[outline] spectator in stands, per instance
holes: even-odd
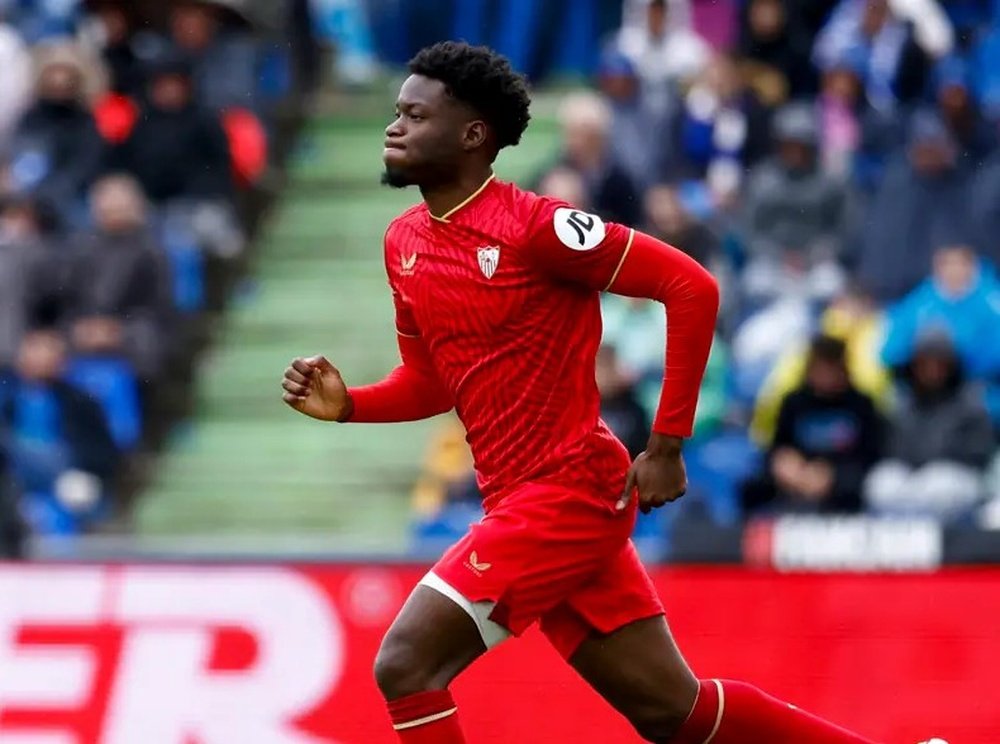
[[[597,352],[596,363],[596,380],[601,399],[601,417],[618,438],[623,442],[633,459],[645,450],[650,431],[650,419],[645,409],[639,402],[636,389],[620,365],[614,346],[602,345]]]
[[[859,111],[863,106],[864,96],[863,71],[853,56],[846,54],[828,65],[822,72],[822,84],[817,101],[820,119],[820,144],[823,167],[826,172],[837,177],[846,177],[851,174],[855,154],[861,146],[862,132],[861,117]]]
[[[811,39],[806,28],[800,21],[798,4],[791,0],[750,0],[741,6],[739,48],[755,89],[774,105],[789,99],[796,99],[815,93],[817,85],[816,72],[810,61]]]
[[[754,312],[752,304],[748,308],[751,312],[736,328],[733,334],[731,347],[734,373],[734,393],[745,403],[750,403],[756,399],[765,380],[782,358],[792,349],[808,344],[814,332],[815,309],[809,301],[799,293],[781,297]]]
[[[544,175],[539,184],[538,193],[564,201],[582,210],[588,211],[592,208],[583,178],[578,172],[570,168],[557,166]]]
[[[612,158],[627,172],[631,180],[640,190],[648,187],[664,175],[669,161],[670,138],[666,134],[669,130],[674,98],[670,97],[667,106],[653,106],[649,96],[643,90],[633,62],[623,54],[613,50],[603,56],[598,75],[598,83],[611,109],[611,122],[608,140]]]
[[[562,151],[556,166],[572,169],[580,175],[586,187],[587,199],[593,210],[606,219],[635,225],[640,219],[641,205],[636,189],[627,173],[612,155],[608,141],[611,113],[605,101],[597,95],[589,93],[578,93],[567,96],[560,108],[559,116],[562,129]]]
[[[842,266],[848,195],[844,183],[825,173],[820,167],[818,122],[813,106],[795,103],[784,107],[774,119],[775,155],[752,171],[746,194],[746,242],[749,258],[743,279],[744,290],[752,299],[769,301],[781,295],[803,293],[812,298],[829,299],[843,287],[846,275]]]
[[[711,49],[693,28],[689,0],[635,0],[626,4],[624,23],[614,42],[614,48],[633,62],[642,82],[643,92],[655,108],[664,109],[673,84],[690,80],[699,74],[708,63]]]
[[[847,367],[853,384],[858,390],[872,399],[880,410],[887,410],[891,402],[892,378],[880,359],[884,329],[883,314],[870,297],[858,287],[851,286],[833,300],[821,316],[819,326],[823,334],[844,341]],[[769,447],[772,443],[781,406],[786,396],[801,386],[805,380],[809,349],[807,344],[788,344],[786,352],[780,357],[764,382],[755,402],[750,430],[753,438],[760,446]]]
[[[219,113],[234,107],[256,110],[258,59],[255,39],[247,29],[245,20],[233,9],[234,5],[206,0],[176,0],[170,7],[170,36],[173,43],[194,61],[195,90],[198,101],[208,109]]]
[[[740,75],[736,58],[727,54],[717,54],[689,88],[671,123],[672,157],[669,172],[670,180],[703,180],[716,201],[726,204],[734,200],[742,183],[744,171],[755,164],[768,153],[769,145],[769,113]]]
[[[867,95],[864,84],[866,59],[864,50],[849,49],[822,70],[820,94],[817,101],[820,119],[822,160],[825,171],[839,178],[849,178],[856,187],[866,194],[873,192],[880,183],[887,163],[898,147],[903,134],[903,118],[895,109],[875,108]]]
[[[18,126],[12,143],[10,156],[12,184],[17,192],[30,194],[59,210],[61,216],[69,222],[79,221],[84,193],[98,173],[102,144],[88,101],[93,83],[89,80],[86,63],[80,50],[74,45],[61,42],[38,49],[38,66],[37,101],[25,113]]]
[[[719,239],[709,227],[695,216],[682,197],[677,188],[664,184],[657,184],[647,190],[644,197],[644,203],[646,219],[645,227],[648,232],[661,240],[682,250],[707,268],[717,269],[721,258],[721,248]]]
[[[861,251],[858,260],[858,275],[880,301],[895,301],[916,286],[931,271],[931,256],[936,246],[962,238],[970,223],[970,172],[960,164],[956,143],[942,120],[933,112],[920,110],[911,119],[906,152],[890,164],[878,192],[870,202],[862,226]]]
[[[131,176],[113,175],[99,180],[92,189],[94,231],[82,238],[72,257],[71,283],[68,289],[72,341],[76,352],[83,355],[124,356],[145,379],[156,379],[161,372],[167,344],[166,334],[171,308],[170,275],[162,252],[156,244],[147,223],[145,200],[138,183]]]
[[[953,57],[942,61],[936,68],[936,101],[938,110],[956,143],[959,151],[959,158],[970,169],[978,168],[997,149],[997,134],[995,125],[989,123],[982,116],[970,90],[969,72],[963,59]]]
[[[946,16],[934,0],[911,0],[907,2],[891,2],[887,0],[842,0],[817,38],[812,58],[820,69],[827,68],[849,50],[865,50],[864,62],[866,89],[876,108],[888,110],[900,102],[908,102],[919,98],[924,91],[932,60],[949,52],[953,43],[952,29]]]
[[[466,431],[460,420],[455,415],[448,415],[441,422],[432,439],[419,476],[414,486],[412,497],[413,508],[418,516],[426,518],[434,516],[450,503],[473,500],[477,504],[481,502],[476,484],[473,458],[466,440]]]
[[[873,401],[853,387],[847,367],[845,344],[837,339],[821,336],[815,339],[810,350],[804,385],[786,397],[780,409],[777,428],[764,473],[743,486],[743,500],[746,511],[772,510],[796,512],[852,512],[860,508],[862,483],[869,469],[881,454],[882,426]]]
[[[865,482],[865,498],[870,508],[883,513],[918,513],[949,519],[969,514],[983,497],[985,469],[995,449],[993,427],[980,393],[964,384],[962,365],[947,334],[930,333],[918,342],[907,367],[905,393],[892,418],[885,460],[874,468]]]
[[[33,530],[43,534],[76,535],[98,514],[104,504],[104,495],[117,464],[118,454],[101,411],[95,402],[62,380],[66,362],[66,345],[60,334],[49,325],[31,329],[24,337],[14,373],[0,388],[0,424],[8,433],[12,468],[22,491],[27,521]]]
[[[889,323],[882,354],[885,365],[903,371],[912,358],[919,341],[926,334],[936,330],[946,332],[951,338],[965,374],[970,379],[987,383],[988,408],[999,423],[1000,416],[1000,284],[993,269],[978,259],[974,251],[966,245],[946,245],[935,252],[933,260],[933,275],[889,310]]]
[[[234,212],[234,182],[227,139],[218,115],[200,108],[195,101],[190,65],[182,55],[168,53],[158,59],[151,67],[146,99],[139,118],[127,139],[109,150],[105,165],[107,172],[123,171],[135,175],[152,203],[197,234],[198,243],[215,254],[230,257],[240,252],[243,240]]]
[[[0,77],[0,151],[4,151],[23,113],[30,103],[33,90],[33,72],[31,56],[28,49],[15,29],[3,21],[0,14],[0,69],[3,73]]]
[[[6,436],[0,426],[0,560],[9,560],[22,558],[24,554],[25,529],[20,513],[12,476],[4,443]]]
[[[146,99],[139,119],[129,138],[110,153],[111,169],[129,171],[138,178],[145,192],[154,203],[161,204],[177,199],[228,200],[232,198],[233,188],[225,135],[217,116],[201,110],[195,102],[190,64],[179,54],[167,53],[151,65]],[[195,162],[200,167],[190,167]]]
[[[9,198],[0,208],[0,369],[12,365],[17,355],[22,334],[31,323],[34,313],[42,306],[56,299],[56,295],[64,289],[63,281],[65,273],[62,260],[50,247],[45,236],[45,220],[37,204],[28,199]]]
[[[137,50],[137,46],[142,46],[135,39],[138,22],[134,6],[114,0],[97,0],[92,3],[91,12],[98,26],[99,40],[102,56],[109,72],[111,89],[117,93],[136,99],[141,98],[143,93],[145,74],[145,62]]]

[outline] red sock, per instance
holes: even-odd
[[[745,683],[729,681],[707,680],[701,682],[699,693],[695,706],[685,723],[670,744],[739,744],[748,741],[765,741],[769,744],[798,744],[805,741],[811,744],[873,744],[873,742],[778,700]]]
[[[389,713],[401,744],[465,744],[465,740],[461,731],[457,716],[457,708],[448,689],[419,693],[388,702]]]

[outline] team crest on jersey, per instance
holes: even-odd
[[[496,246],[479,247],[477,253],[479,266],[484,276],[488,279],[492,278],[498,267],[500,255],[500,249]]]

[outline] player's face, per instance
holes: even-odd
[[[395,119],[387,126],[383,160],[385,167],[383,182],[393,187],[420,186],[432,186],[452,179],[464,150],[463,139],[470,122],[468,111],[448,95],[443,82],[412,74],[402,85],[397,101]]]

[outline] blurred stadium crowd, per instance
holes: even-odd
[[[569,95],[560,106],[561,150],[538,175],[535,188],[646,231],[688,252],[714,272],[723,287],[722,315],[698,409],[695,436],[685,450],[690,486],[687,498],[639,522],[640,533],[663,535],[684,518],[731,525],[753,515],[839,513],[930,516],[948,523],[1000,527],[1000,276],[1000,2],[985,0],[748,0],[725,4],[680,0],[626,0],[622,27],[605,41],[591,89]],[[642,450],[659,394],[665,340],[661,306],[607,295],[604,299],[605,338],[596,369],[606,419],[634,454]],[[460,424],[444,424],[415,490],[416,536],[429,539],[462,533],[479,500]],[[692,19],[709,5],[713,37],[734,39],[732,44],[709,43]]]
[[[26,529],[47,535],[73,535],[115,515],[114,486],[137,471],[140,455],[159,434],[149,423],[177,410],[212,311],[219,308],[226,283],[241,260],[263,204],[298,93],[312,83],[316,71],[307,2],[183,0],[161,3],[126,0],[62,1],[1,0],[0,13],[0,555],[17,553]]]
[[[497,12],[498,46],[531,72],[518,14],[537,10],[567,33],[581,66],[586,9],[603,19],[612,4],[622,23],[600,43],[591,87],[565,95],[558,110],[562,145],[529,186],[664,238],[708,266],[723,285],[723,308],[686,460],[691,488],[684,501],[641,521],[639,531],[661,536],[685,518],[732,526],[757,513],[857,513],[933,516],[949,523],[1000,528],[1000,87],[1000,0],[635,0],[576,3],[498,3],[470,0],[454,7],[456,29]],[[0,0],[0,554],[16,552],[26,529],[47,535],[77,535],[116,516],[114,493],[128,490],[166,417],[182,410],[195,359],[232,276],[237,275],[285,144],[290,102],[315,85],[318,68],[311,0]],[[642,450],[659,393],[665,340],[662,307],[607,295],[604,299],[605,342],[596,361],[605,418],[634,454]],[[463,532],[480,507],[472,465],[458,420],[444,418],[415,487],[415,536],[446,539]],[[377,41],[389,0],[319,5],[368,9]],[[414,30],[442,16],[407,2]],[[359,26],[340,20],[339,31],[348,38]],[[350,37],[340,51],[345,65],[352,59]]]

